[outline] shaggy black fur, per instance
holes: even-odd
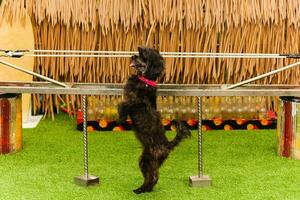
[[[143,151],[139,161],[139,165],[144,178],[144,183],[138,188],[134,192],[138,194],[151,191],[158,180],[159,172],[160,167],[168,156],[171,150],[180,143],[181,140],[192,135],[183,122],[177,120],[176,125],[175,123],[177,133],[176,137],[170,142],[165,135],[165,130],[161,122],[160,114],[156,109],[156,92],[157,88],[150,85],[140,80],[141,76],[153,81],[157,80],[164,70],[164,63],[163,59],[157,50],[150,48],[146,48],[138,47],[139,55],[132,56],[131,61],[131,66],[135,68],[137,72],[137,74],[131,76],[126,83],[124,93],[124,101],[118,105],[119,119],[119,123],[121,124],[130,116],[135,134],[137,138],[143,146]]]

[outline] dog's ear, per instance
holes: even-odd
[[[138,52],[140,53],[144,47],[142,46],[138,46]]]
[[[142,57],[146,57],[145,52],[146,52],[146,48],[142,46],[138,46],[138,51],[140,56]]]
[[[139,54],[142,58],[148,58],[152,57],[153,52],[154,53],[159,54],[159,51],[156,49],[148,47],[142,46],[138,46],[138,50]]]

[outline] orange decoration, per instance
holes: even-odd
[[[260,122],[263,126],[267,126],[271,124],[271,121],[267,119],[264,119],[260,120]]]
[[[106,128],[108,126],[108,122],[106,120],[102,119],[99,121],[99,126],[102,128]]]
[[[189,119],[187,122],[188,125],[191,126],[195,126],[197,124],[197,120],[195,119]]]
[[[88,126],[87,129],[88,132],[93,132],[95,130],[92,126]]]
[[[207,131],[212,129],[210,127],[206,125],[202,125],[201,130],[203,131]]]
[[[172,131],[176,131],[176,127],[173,125],[172,124],[170,128]]]
[[[162,124],[165,126],[167,126],[171,124],[171,120],[167,119],[162,119]]]
[[[224,130],[232,130],[233,129],[232,126],[227,124],[227,125],[224,126]]]
[[[125,129],[121,126],[117,126],[113,128],[113,131],[124,131]]]
[[[236,123],[239,125],[241,125],[245,124],[247,120],[243,119],[236,119]]]
[[[213,123],[217,126],[221,125],[223,123],[223,119],[221,118],[215,118],[213,121]]]
[[[247,126],[247,130],[254,130],[258,128],[256,126],[252,124],[248,124]]]

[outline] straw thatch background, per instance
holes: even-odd
[[[36,49],[69,49],[92,50],[136,50],[137,46],[147,44],[162,51],[222,52],[289,53],[298,53],[300,46],[299,40],[300,36],[300,0],[294,0],[165,0],[28,0],[3,0],[0,9],[0,15],[10,21],[22,19],[25,11],[31,16],[34,29]],[[295,61],[286,59],[187,59],[167,58],[166,63],[166,72],[162,80],[165,83],[235,83],[240,81],[288,64]],[[61,81],[74,82],[106,82],[115,83],[124,82],[130,73],[128,65],[130,59],[120,58],[36,58],[34,67],[35,71],[42,74]],[[255,83],[273,84],[277,83],[292,84],[299,84],[300,69],[296,68],[262,80]],[[47,96],[43,108],[44,109],[58,99]],[[72,107],[77,107],[76,98],[72,97]],[[35,96],[35,108],[41,106]]]

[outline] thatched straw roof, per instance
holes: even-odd
[[[30,14],[39,25],[43,20],[47,20],[50,24],[81,25],[85,28],[89,29],[89,24],[95,29],[99,23],[104,30],[108,30],[114,25],[121,25],[126,30],[142,25],[148,29],[153,23],[157,23],[161,28],[166,27],[170,25],[173,29],[179,21],[183,21],[185,29],[198,30],[203,27],[209,28],[216,25],[220,30],[224,27],[230,28],[242,26],[248,23],[252,23],[264,25],[279,25],[286,21],[288,26],[299,26],[300,17],[298,14],[300,7],[300,2],[297,0],[228,0],[224,1],[214,0],[167,0],[163,1],[157,0],[63,0],[10,0],[3,3],[9,7],[13,5],[17,10],[19,6],[25,7]],[[18,16],[18,13],[13,14]]]
[[[11,21],[22,17],[26,11],[31,16],[36,35],[36,48],[49,49],[84,49],[135,50],[137,45],[149,44],[162,50],[175,51],[242,52],[281,52],[299,52],[298,37],[298,29],[300,22],[300,0],[230,0],[226,1],[212,0],[82,0],[10,0],[3,1],[0,11],[0,15]],[[247,77],[287,64],[287,61],[234,59],[168,59],[165,82],[174,82],[196,83],[201,82],[236,82]],[[77,59],[45,58],[37,61],[37,68],[45,68],[44,74],[68,81],[119,82],[124,81],[129,71],[126,66],[121,67],[122,75],[117,77],[115,73],[109,74],[127,62],[123,59]],[[299,79],[295,77],[278,76],[275,82],[294,83]],[[87,74],[86,69],[92,69],[93,74]],[[242,76],[235,77],[235,72],[240,72]],[[56,63],[56,67],[51,64],[51,70],[48,63]],[[79,68],[75,69],[75,62],[77,66],[79,61]],[[102,73],[102,77],[94,77]]]
[[[300,22],[300,0],[294,0],[163,0],[34,0],[3,0],[0,10],[0,15],[11,21],[22,17],[24,12],[28,13],[32,19],[37,49],[71,49],[94,50],[136,50],[136,46],[147,44],[163,51],[229,52],[282,53],[298,53],[300,48],[299,44],[300,34],[299,30]],[[166,62],[166,73],[162,81],[169,83],[232,83],[240,81],[288,64],[294,61],[278,59],[188,59],[168,58]],[[130,72],[128,66],[128,59],[118,58],[38,58],[35,63],[35,71],[59,80],[75,82],[124,82]],[[260,83],[274,83],[299,84],[300,69],[293,69],[260,81]]]

